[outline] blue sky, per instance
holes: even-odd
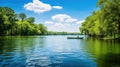
[[[0,6],[7,6],[11,8],[17,13],[27,13],[25,14],[29,17],[31,16],[35,17],[36,20],[35,23],[40,23],[45,24],[48,28],[48,30],[53,31],[58,31],[75,32],[79,32],[79,29],[78,29],[83,21],[84,21],[86,17],[90,15],[93,11],[97,10],[97,5],[96,7],[97,0],[1,0],[0,2]]]

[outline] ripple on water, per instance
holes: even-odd
[[[53,63],[49,60],[48,56],[35,55],[32,55],[28,57],[26,61],[28,67],[35,66],[47,66]]]
[[[49,53],[49,52],[43,50],[39,50],[38,52],[38,49],[36,53],[36,50],[33,54],[33,52],[29,53],[28,54],[26,62],[27,66],[28,67],[33,67],[31,66],[35,67],[34,66],[38,67],[42,66],[51,67],[56,67],[56,66],[60,67],[58,66],[63,67],[68,67],[73,66],[71,67],[75,66],[78,67],[82,66],[87,67],[93,67],[91,66],[95,67],[97,67],[92,65],[95,64],[93,65],[97,65],[94,63],[92,64],[91,62],[95,62],[89,59],[87,58],[89,57],[87,57],[85,52],[82,52],[78,51],[80,52],[75,51],[71,52],[53,52]],[[41,51],[45,51],[43,52],[41,54]]]

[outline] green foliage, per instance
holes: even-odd
[[[38,28],[41,32],[41,34],[47,34],[47,28],[42,24],[38,24],[37,26]]]
[[[32,24],[35,22],[35,18],[34,17],[30,17],[25,20]]]
[[[22,23],[26,17],[26,14],[24,13],[20,13],[18,16],[19,19],[21,19]]]
[[[112,38],[112,37],[116,38],[117,35],[117,37],[119,36],[120,38],[120,0],[99,0],[98,3],[98,7],[101,9],[97,11],[92,13],[92,15],[86,18],[86,20],[82,25],[80,28],[80,31],[85,34],[87,34],[91,36],[95,36],[99,37],[103,36],[101,37],[108,37],[108,36]]]
[[[13,12],[15,11],[10,8],[6,7],[0,7],[0,35],[43,35],[47,33],[47,28],[42,24],[34,24],[35,18],[33,17],[25,18],[27,17],[25,13],[16,14]]]
[[[10,8],[6,7],[0,7],[0,35],[7,35],[7,31],[11,29],[12,29],[12,25],[14,24],[15,19],[15,15],[14,11]]]

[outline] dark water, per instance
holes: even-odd
[[[0,67],[120,67],[120,43],[116,41],[108,41],[93,39],[67,39],[67,36],[31,36],[17,37],[13,36],[15,37],[0,37]]]

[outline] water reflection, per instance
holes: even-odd
[[[33,50],[32,51],[36,49],[37,48],[41,48],[45,46],[43,45],[45,37],[39,37],[41,38],[37,37],[37,38],[33,36],[25,37],[16,37],[12,36],[14,37],[6,36],[8,37],[0,37],[0,47],[1,45],[0,50],[0,67],[4,67],[2,66],[7,67],[15,67],[13,66],[17,67],[14,65],[18,65],[18,67],[26,67],[26,55],[29,51]]]
[[[78,40],[75,39],[67,40],[67,36],[25,36],[21,37],[17,36],[18,37],[0,37],[0,67],[16,67],[16,65],[19,67],[47,67],[45,66],[52,67],[56,67],[54,66],[63,67],[118,67],[120,66],[119,62],[120,62],[119,58],[120,60],[120,47],[119,42],[111,41],[106,41],[94,39],[90,39]]]
[[[53,67],[57,66],[62,67],[74,67],[72,66],[79,67],[96,67],[96,63],[91,59],[89,58],[87,53],[82,50],[85,48],[82,48],[83,44],[82,45],[82,41],[78,40],[68,40],[67,41],[66,36],[50,36],[46,38],[45,42],[45,46],[42,48],[38,48],[34,51],[29,52],[27,55],[27,60],[26,58],[27,65],[28,67],[31,66],[37,66],[35,67],[44,66],[48,66]]]
[[[119,61],[120,63],[120,46],[118,41],[114,41],[110,40],[109,41],[105,40],[106,41],[102,40],[92,39],[87,39],[89,40],[85,40],[85,45],[86,43],[85,49],[88,51],[85,51],[92,54],[92,57],[96,58],[96,61],[99,67],[119,67],[120,66]]]

